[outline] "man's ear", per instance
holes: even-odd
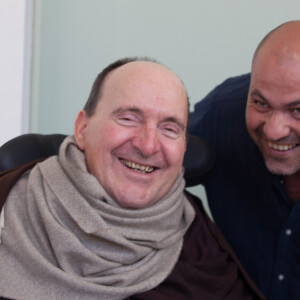
[[[85,150],[85,133],[87,126],[88,116],[87,118],[85,110],[81,110],[78,114],[74,125],[74,136],[77,144],[79,148],[83,151]]]

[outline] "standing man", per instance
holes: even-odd
[[[294,21],[283,24],[269,33],[258,46],[253,58],[250,88],[249,84],[250,76],[246,75],[227,80],[208,95],[204,100],[197,104],[191,118],[189,131],[204,138],[211,143],[216,155],[215,165],[204,181],[209,203],[215,222],[219,226],[253,279],[268,299],[300,299],[300,137],[300,21]]]

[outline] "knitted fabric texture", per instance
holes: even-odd
[[[152,207],[136,210],[123,208],[106,193],[96,178],[87,171],[84,154],[77,147],[74,139],[71,135],[61,145],[59,156],[52,157],[37,165],[20,179],[9,194],[4,207],[5,220],[0,247],[0,295],[12,298],[27,299],[121,299],[140,292],[152,289],[164,280],[170,273],[174,267],[181,251],[184,235],[194,218],[194,211],[183,192],[185,183],[182,174],[179,175],[169,192]]]

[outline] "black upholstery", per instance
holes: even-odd
[[[40,134],[24,134],[13,139],[4,144],[0,149],[0,171],[2,171],[37,159],[44,158],[57,154],[60,145],[66,136],[67,135],[57,134],[46,135]],[[197,185],[201,176],[205,174],[212,166],[214,159],[211,149],[205,141],[198,137],[190,135],[189,134],[188,139],[187,149],[184,160],[185,178],[187,186]]]
[[[188,134],[187,150],[186,151],[183,164],[185,171],[184,177],[185,177],[187,187],[198,185],[201,181],[202,177],[212,168],[214,161],[214,154],[209,144],[204,140],[199,137],[194,135]]]

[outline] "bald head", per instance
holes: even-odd
[[[274,29],[265,36],[256,49],[253,58],[252,65],[254,64],[257,58],[261,53],[270,55],[278,60],[278,63],[284,63],[288,62],[292,63],[295,59],[299,59],[300,47],[300,21],[291,21],[283,24]]]
[[[184,87],[182,82],[177,75],[170,70],[164,66],[158,63],[150,61],[133,61],[119,67],[110,72],[106,77],[104,81],[99,99],[101,102],[101,98],[105,96],[107,90],[114,90],[117,92],[118,88],[121,87],[126,86],[128,89],[135,86],[143,86],[150,91],[155,88],[159,88],[164,91],[170,94],[170,98],[175,97],[175,94],[179,94],[182,99],[186,99],[186,105],[187,103],[187,95]],[[125,88],[122,93],[126,92]]]
[[[127,58],[123,58],[116,61],[112,63],[102,70],[102,72],[98,74],[97,78],[95,80],[88,99],[83,109],[86,111],[87,116],[92,116],[95,111],[98,102],[101,98],[104,84],[104,81],[106,81],[106,77],[118,69],[122,69],[122,72],[128,70],[132,69],[136,66],[138,66],[137,70],[140,70],[143,64],[149,73],[150,69],[149,66],[155,67],[157,71],[160,70],[164,70],[166,75],[171,75],[174,79],[174,77],[181,82],[181,86],[184,87],[182,81],[170,70],[159,63],[157,61],[147,57],[131,57]],[[185,91],[188,105],[189,105],[186,90]],[[132,66],[131,63],[135,63]],[[125,68],[120,68],[124,66]]]
[[[300,72],[300,21],[290,21],[279,26],[269,33],[261,42],[258,46],[254,55],[252,65],[251,75],[250,90],[257,88],[257,82],[268,82],[269,85],[274,85],[274,79],[282,83],[284,78],[288,82],[294,81]],[[282,90],[286,88],[286,85],[283,85],[279,88]]]
[[[139,60],[135,61],[129,62],[115,69],[108,73],[104,81],[103,85],[103,89],[102,94],[107,85],[117,84],[121,81],[129,83],[133,83],[137,85],[146,80],[150,86],[154,84],[157,85],[169,84],[177,87],[186,95],[185,89],[180,79],[170,70],[164,66],[156,62],[150,61]]]

